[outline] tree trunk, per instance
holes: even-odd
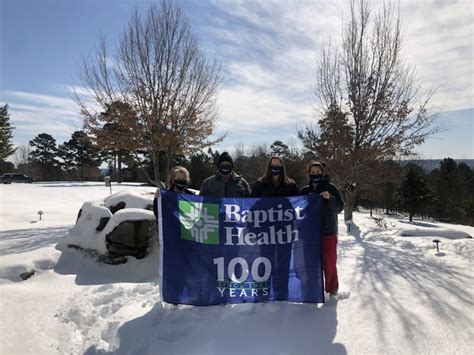
[[[160,172],[159,163],[159,159],[155,159],[153,163],[154,170],[154,179],[155,183],[159,188],[160,186],[160,177],[159,179]]]
[[[166,174],[169,174],[170,170],[170,163],[173,159],[173,157],[172,153],[167,153],[164,155],[165,163],[165,170]]]
[[[121,173],[122,167],[122,152],[120,149],[118,152],[118,158],[117,156],[118,164],[118,172],[117,170],[118,176],[118,183],[121,183],[122,181],[122,171]]]
[[[352,220],[353,216],[353,210],[355,206],[356,199],[357,193],[357,189],[353,189],[351,190],[347,189],[345,193],[346,200],[344,206],[344,221],[348,221]]]
[[[114,155],[114,170],[113,168],[114,179],[116,179],[118,183],[117,163],[117,161],[118,151],[117,154]]]
[[[162,159],[160,159],[160,158],[162,154],[160,152],[155,154],[154,153],[152,164],[153,162],[154,174],[154,181],[157,187],[162,188],[166,187],[165,186],[162,182],[160,178],[160,164]]]

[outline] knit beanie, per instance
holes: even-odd
[[[232,168],[234,167],[233,160],[231,156],[230,156],[228,152],[223,152],[219,157],[217,162],[217,166],[218,168],[220,164],[225,161],[229,162],[232,166]]]

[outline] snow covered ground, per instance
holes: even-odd
[[[350,234],[340,222],[339,257],[338,262],[341,290],[346,297],[320,305],[279,302],[271,303],[205,307],[173,306],[159,303],[157,250],[144,259],[116,266],[99,264],[79,251],[58,246],[58,242],[74,224],[79,209],[84,201],[103,199],[110,193],[101,183],[66,183],[0,185],[0,354],[74,353],[101,354],[106,353],[161,354],[186,353],[213,354],[347,354],[405,353],[468,354],[474,345],[473,282],[473,239],[466,239],[466,235],[474,236],[474,227],[420,221],[412,223],[396,218],[384,218],[384,223],[377,224],[367,213],[356,213]],[[113,187],[113,191],[126,190],[154,192],[154,188],[123,184]],[[22,281],[19,274],[32,269],[36,272],[29,280]],[[436,250],[433,239],[440,239],[440,254]],[[44,212],[41,222],[37,213],[40,209]]]

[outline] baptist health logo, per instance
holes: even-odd
[[[219,244],[219,205],[217,204],[193,202],[189,201],[179,200],[179,218],[181,226],[181,239],[192,240],[204,244]]]

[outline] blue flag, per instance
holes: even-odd
[[[324,302],[322,267],[322,254],[320,230],[322,200],[318,195],[270,198],[220,198],[188,195],[161,190],[159,223],[160,241],[160,286],[163,300],[168,303],[204,306],[227,303],[264,302],[279,300],[299,302]]]

